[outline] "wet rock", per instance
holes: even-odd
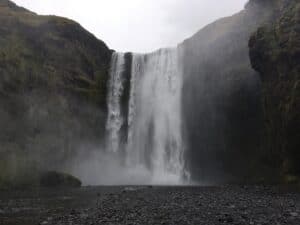
[[[77,178],[71,175],[65,173],[61,173],[54,171],[51,171],[43,173],[40,176],[40,185],[44,187],[55,187],[59,186],[66,187],[80,187],[81,185],[81,181]]]
[[[296,212],[292,212],[289,214],[293,217],[298,217],[300,215]]]
[[[235,186],[228,186],[224,187],[213,188],[199,187],[155,187],[151,189],[145,188],[139,188],[134,191],[128,191],[122,194],[123,187],[115,188],[115,191],[104,192],[102,188],[97,188],[97,190],[91,193],[89,189],[71,189],[77,191],[71,194],[68,188],[61,193],[63,197],[67,191],[71,200],[65,201],[60,197],[55,196],[55,201],[59,202],[55,209],[50,208],[44,209],[45,205],[50,205],[54,198],[49,198],[49,193],[37,212],[35,218],[42,218],[34,224],[56,225],[86,225],[93,224],[110,225],[114,224],[118,225],[137,224],[149,225],[156,224],[184,224],[217,225],[227,224],[231,225],[281,225],[285,224],[292,225],[300,225],[300,219],[299,215],[300,209],[300,193],[283,193],[276,191],[276,188],[250,187],[246,190]],[[0,203],[0,208],[9,205],[10,209],[18,207],[35,209],[33,206],[41,202],[41,198],[29,201],[25,200],[20,201],[12,200],[8,200]],[[95,197],[97,193],[101,193],[101,204],[97,207]],[[11,220],[19,213],[12,211],[8,213]],[[78,205],[73,205],[70,208],[70,201],[79,200]],[[88,197],[89,204],[82,204]],[[201,204],[199,205],[199,196],[201,196]],[[24,220],[24,224],[29,224]]]

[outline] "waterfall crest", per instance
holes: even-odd
[[[112,64],[109,87],[107,131],[108,131],[108,142],[109,150],[115,153],[119,152],[121,157],[124,162],[124,166],[133,170],[145,170],[151,177],[149,183],[158,184],[180,184],[185,174],[184,155],[184,143],[182,137],[181,111],[182,89],[182,66],[178,49],[162,49],[158,51],[150,54],[133,54],[132,58],[130,74],[130,92],[128,102],[128,109],[127,118],[124,120],[121,110],[121,102],[120,100],[124,90],[123,83],[124,85],[123,75],[125,70],[124,65],[125,57],[123,53],[114,53],[112,60]],[[120,130],[124,123],[127,123],[126,143],[121,143],[121,134]]]

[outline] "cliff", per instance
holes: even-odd
[[[188,150],[189,166],[195,179],[204,180],[209,182],[238,181],[243,180],[247,182],[260,176],[260,168],[257,161],[261,139],[262,110],[259,103],[261,95],[260,86],[260,78],[256,72],[251,66],[248,47],[249,38],[254,31],[269,20],[272,12],[270,4],[247,4],[244,10],[232,16],[220,19],[202,29],[192,37],[183,42],[180,46],[183,52],[184,62],[183,112],[186,132],[185,136]]]
[[[264,115],[264,139],[262,147],[263,157],[264,162],[277,169],[280,174],[284,176],[289,175],[300,176],[300,166],[299,162],[300,158],[300,101],[300,2],[296,0],[278,0],[276,1],[271,1],[273,10],[272,18],[269,23],[259,28],[251,37],[249,44],[251,61],[253,68],[259,72],[262,83],[262,103]]]
[[[81,149],[86,150],[91,146],[99,144],[104,135],[106,112],[106,87],[111,51],[105,44],[75,22],[68,19],[54,16],[41,16],[22,8],[7,0],[0,0],[0,125],[1,129],[0,138],[0,182],[9,182],[20,176],[24,177],[23,173],[19,175],[20,171],[52,169],[63,169],[64,162]]]

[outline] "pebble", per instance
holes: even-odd
[[[109,192],[101,192],[101,187],[96,189],[94,193],[83,193],[71,195],[72,199],[80,199],[86,203],[86,196],[90,196],[91,204],[67,205],[67,201],[62,201],[58,204],[56,209],[49,208],[40,208],[37,215],[42,215],[40,220],[34,224],[47,225],[129,225],[129,224],[136,225],[141,224],[145,225],[160,224],[170,225],[177,224],[220,225],[224,224],[233,225],[300,225],[300,193],[295,192],[286,194],[279,191],[275,188],[270,187],[248,186],[245,188],[237,186],[227,186],[225,187],[173,187],[127,188],[121,187]],[[10,209],[21,207],[24,208],[37,204],[37,202],[26,203],[13,201],[10,206]],[[7,207],[7,202],[1,202],[0,207]],[[14,212],[10,210],[11,215],[10,221],[14,218]],[[97,204],[101,199],[101,204]],[[97,202],[96,195],[99,198]],[[44,207],[48,204],[43,204]],[[4,214],[5,217],[9,216]]]
[[[297,217],[299,214],[296,212],[292,212],[289,214],[293,217]]]

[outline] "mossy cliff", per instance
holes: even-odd
[[[1,129],[0,138],[0,185],[5,175],[18,176],[18,171],[28,169],[58,169],[63,166],[66,159],[70,159],[80,148],[86,151],[89,147],[100,143],[105,129],[106,105],[106,86],[111,55],[111,50],[101,41],[88,32],[75,22],[68,19],[54,16],[41,16],[22,8],[7,0],[0,0],[0,125]]]
[[[297,0],[277,0],[275,1],[263,1],[271,5],[273,12],[272,19],[265,25],[260,27],[251,37],[249,44],[251,61],[253,68],[259,72],[262,82],[262,102],[264,114],[264,138],[262,145],[263,158],[266,163],[275,168],[277,168],[282,175],[289,174],[300,176],[300,78],[300,2]],[[256,4],[254,0],[249,3]]]

